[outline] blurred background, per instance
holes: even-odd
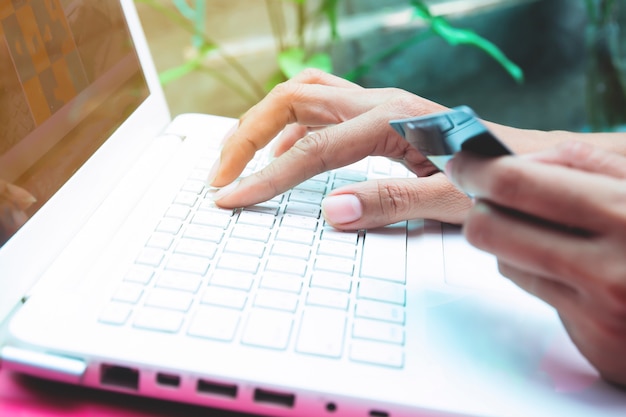
[[[198,112],[237,117],[263,97],[272,86],[308,66],[318,67],[368,87],[395,87],[402,88],[449,106],[468,104],[484,119],[518,127],[551,130],[622,130],[626,124],[625,64],[626,52],[626,29],[620,30],[626,19],[626,4],[620,0],[228,0],[135,0],[172,113]]]

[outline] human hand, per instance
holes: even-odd
[[[464,232],[469,242],[497,257],[500,271],[520,287],[555,307],[574,344],[606,380],[626,387],[626,273],[626,158],[586,144],[571,142],[541,153],[517,157],[507,157],[485,160],[462,152],[449,163],[445,171],[459,187],[476,197],[476,202],[466,218]]]
[[[27,220],[28,216],[24,211],[35,202],[35,198],[25,190],[4,180],[0,179],[0,245],[4,244]]]
[[[267,145],[282,131],[274,146],[275,159],[264,169],[222,189],[214,196],[216,204],[223,207],[241,207],[265,201],[324,171],[347,165],[370,155],[384,156],[401,161],[421,178],[413,179],[390,179],[358,183],[335,190],[322,202],[323,213],[330,224],[341,229],[356,229],[379,226],[411,218],[430,218],[458,224],[470,205],[469,199],[459,191],[428,161],[389,126],[389,120],[421,115],[444,110],[444,107],[402,90],[394,89],[366,89],[340,78],[315,70],[306,70],[297,77],[278,86],[264,99],[245,114],[233,134],[225,140],[220,158],[210,175],[209,182],[214,186],[223,187],[235,180],[258,150]]]

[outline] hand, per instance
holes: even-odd
[[[0,179],[0,246],[6,242],[27,220],[28,216],[24,211],[35,202],[35,198],[25,190],[12,184]]]
[[[224,143],[220,159],[210,175],[210,184],[219,187],[225,186],[235,180],[257,151],[265,146],[284,130],[274,147],[275,159],[266,168],[219,191],[215,197],[216,204],[225,207],[241,207],[265,201],[324,171],[347,165],[370,155],[380,155],[401,161],[421,178],[415,179],[395,179],[372,181],[350,185],[333,191],[322,204],[324,215],[330,224],[341,229],[356,229],[379,226],[411,218],[430,218],[458,224],[470,205],[470,200],[460,192],[419,153],[398,135],[389,125],[389,120],[421,115],[444,110],[442,106],[399,89],[366,89],[340,78],[315,70],[306,70],[297,77],[278,86],[242,117],[236,130]]]
[[[572,340],[581,352],[606,380],[626,386],[626,262],[626,158],[583,143],[568,143],[541,153],[518,157],[506,157],[484,160],[462,152],[450,162],[446,169],[452,180],[464,190],[476,197],[476,203],[469,213],[464,226],[464,233],[472,244],[497,256],[501,272],[523,289],[554,306]]]

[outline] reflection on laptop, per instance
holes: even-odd
[[[1,367],[46,378],[103,389],[272,416],[404,416],[427,415],[499,416],[622,416],[626,405],[623,394],[604,384],[569,341],[553,310],[500,278],[493,259],[467,245],[455,229],[426,221],[407,221],[376,230],[339,232],[326,225],[320,214],[321,198],[335,187],[369,178],[410,175],[404,168],[385,159],[370,158],[340,170],[322,174],[265,203],[230,211],[215,207],[205,180],[218,152],[218,142],[235,120],[189,113],[171,120],[132,1],[52,1],[4,2],[0,9],[0,72],[5,78],[0,103],[16,112],[0,123],[0,178],[13,185],[0,189],[0,206],[13,209],[0,252],[0,318],[4,323],[0,345]],[[248,168],[244,176],[266,163],[262,153]]]

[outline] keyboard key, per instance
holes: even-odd
[[[209,259],[192,255],[178,254],[174,253],[169,259],[166,266],[166,270],[173,270],[192,273],[202,275],[206,274],[210,264]]]
[[[305,260],[309,260],[311,252],[310,246],[293,243],[283,242],[276,242],[272,247],[271,253],[274,255],[283,255],[289,257],[299,258]]]
[[[316,288],[310,288],[308,292],[306,301],[307,305],[314,305],[339,309],[342,310],[347,310],[349,303],[349,296],[346,292],[341,292],[328,289]]]
[[[222,213],[214,211],[199,211],[195,213],[191,221],[192,224],[196,224],[201,225],[218,227],[223,229],[227,228],[231,220],[231,216],[226,213]]]
[[[238,253],[250,255],[260,258],[264,255],[266,245],[262,242],[249,240],[245,239],[235,238],[230,238],[227,242],[224,251],[231,253]]]
[[[269,258],[266,265],[266,270],[271,271],[285,273],[295,275],[304,276],[306,272],[307,265],[308,263],[304,260],[301,259],[275,256],[276,257]]]
[[[241,254],[225,253],[218,259],[217,267],[221,269],[228,269],[253,274],[257,272],[260,262],[258,257],[253,256],[249,256]]]
[[[334,272],[348,275],[352,275],[354,271],[354,264],[353,260],[332,256],[325,256],[321,255],[316,258],[314,266],[314,270],[322,270]]]
[[[183,234],[184,237],[197,239],[202,240],[210,241],[216,243],[220,243],[224,235],[224,229],[217,227],[213,227],[197,225],[189,225],[186,229]]]
[[[256,294],[254,302],[254,306],[286,311],[291,312],[295,312],[298,304],[299,298],[297,294],[274,290],[264,289],[259,289]]]
[[[241,340],[242,344],[268,348],[282,350],[287,348],[291,335],[293,323],[292,314],[278,311],[263,309],[254,309],[249,316]]]
[[[184,192],[184,191],[179,193],[176,197],[174,201],[175,204],[179,204],[191,207],[195,205],[198,199],[198,197],[196,193],[190,192]]]
[[[184,191],[191,192],[196,194],[200,194],[204,189],[205,187],[205,183],[203,182],[207,179],[206,178],[202,180],[190,180],[186,182],[185,183],[181,189]]]
[[[118,287],[111,300],[122,302],[134,304],[138,302],[143,294],[144,287],[138,284],[128,283],[124,283]]]
[[[361,276],[389,280],[395,282],[402,283],[406,283],[406,222],[401,222],[402,226],[390,226],[373,230],[368,230],[364,238],[361,267]]]
[[[245,210],[269,214],[269,215],[276,216],[278,213],[280,207],[279,203],[270,200],[253,206],[249,206],[245,208]]]
[[[202,282],[202,278],[197,275],[172,271],[164,271],[159,277],[156,284],[157,287],[178,290],[193,293],[197,292]]]
[[[396,368],[402,368],[404,365],[404,352],[402,347],[385,343],[382,343],[370,341],[358,341],[354,340],[351,344],[349,357],[353,361]]]
[[[210,281],[210,285],[213,285],[239,289],[246,291],[250,290],[254,281],[254,275],[236,271],[217,269],[214,273]]]
[[[261,280],[260,285],[261,288],[274,289],[295,293],[296,294],[300,294],[303,284],[301,276],[276,273],[266,273]]]
[[[248,294],[247,292],[239,290],[211,285],[205,291],[200,301],[203,304],[226,307],[242,310],[245,306],[247,300]]]
[[[160,249],[152,248],[146,248],[137,256],[136,263],[158,267],[160,264],[164,256],[164,251]]]
[[[264,227],[269,228],[273,227],[275,222],[275,215],[261,212],[257,212],[244,209],[240,214],[237,223],[242,224],[255,225]]]
[[[124,280],[130,282],[134,282],[139,284],[146,285],[150,282],[154,273],[152,268],[135,265],[130,268],[125,275]]]
[[[223,341],[231,341],[235,336],[240,319],[240,313],[234,310],[216,307],[201,307],[195,313],[191,321],[188,331],[188,335],[199,337]]]
[[[358,240],[358,232],[350,231],[340,231],[328,226],[323,229],[321,236],[321,240],[332,240],[347,243],[352,245],[356,245]]]
[[[175,248],[174,253],[193,255],[209,259],[213,259],[214,258],[218,248],[217,244],[213,242],[200,240],[196,239],[186,238],[182,238],[178,243]]]
[[[385,342],[401,345],[403,345],[405,340],[405,332],[403,326],[380,321],[365,319],[360,319],[358,318],[354,320],[352,336],[355,338],[375,340]]]
[[[346,321],[346,317],[345,313],[338,310],[312,307],[306,310],[303,314],[297,341],[296,346],[296,352],[329,357],[338,358],[342,355]]]
[[[323,194],[326,192],[327,186],[325,181],[319,181],[310,179],[312,180],[307,180],[293,188],[296,190],[299,190],[315,192]]]
[[[357,303],[355,313],[355,317],[367,318],[401,324],[404,324],[405,316],[404,308],[399,306],[375,301],[362,300]]]
[[[159,232],[168,233],[173,235],[177,234],[180,230],[182,226],[182,222],[178,219],[172,218],[163,218],[159,223],[155,231]]]
[[[171,333],[175,333],[179,331],[184,321],[184,314],[176,311],[159,309],[157,308],[146,307],[139,310],[134,320],[133,325],[135,327],[143,329]]]
[[[151,236],[145,246],[159,249],[168,250],[173,242],[174,238],[173,235],[166,233],[154,232]]]
[[[288,201],[295,202],[299,202],[312,204],[317,205],[321,204],[321,202],[324,196],[323,194],[316,192],[312,192],[300,189],[293,189],[289,195]]]
[[[356,256],[356,245],[350,243],[346,243],[337,241],[328,240],[324,240],[320,242],[317,252],[322,255],[330,255],[348,258],[349,259],[354,260]]]
[[[285,214],[281,220],[281,227],[287,227],[298,228],[308,230],[314,232],[317,230],[318,224],[318,219],[309,217],[290,214]]]
[[[191,306],[193,300],[193,296],[190,293],[181,291],[156,288],[152,290],[146,297],[145,305],[147,306],[179,311],[184,312],[188,311]]]
[[[406,291],[404,286],[398,284],[377,280],[362,278],[358,285],[357,298],[362,299],[367,299],[381,301],[401,305],[405,305]]]
[[[285,213],[290,214],[312,217],[313,218],[319,218],[321,213],[321,206],[314,204],[303,203],[297,202],[290,202],[285,209]]]
[[[237,238],[248,239],[263,242],[268,242],[270,235],[270,230],[266,228],[259,227],[250,225],[238,225],[232,230],[232,236]]]
[[[314,241],[315,236],[313,232],[302,229],[293,228],[287,227],[283,227],[277,230],[276,239],[281,241],[285,241],[295,243],[307,245],[312,245]]]
[[[165,216],[171,218],[181,220],[185,220],[188,216],[190,212],[190,208],[188,206],[176,204],[172,204],[167,210]]]
[[[326,271],[315,271],[311,278],[310,285],[312,287],[318,287],[327,288],[335,290],[342,291],[349,293],[351,290],[352,284],[352,280],[351,276],[342,274],[338,274]]]
[[[124,304],[115,302],[110,302],[104,309],[101,313],[99,317],[98,321],[102,323],[114,325],[124,325],[130,316],[132,309],[128,304]]]

